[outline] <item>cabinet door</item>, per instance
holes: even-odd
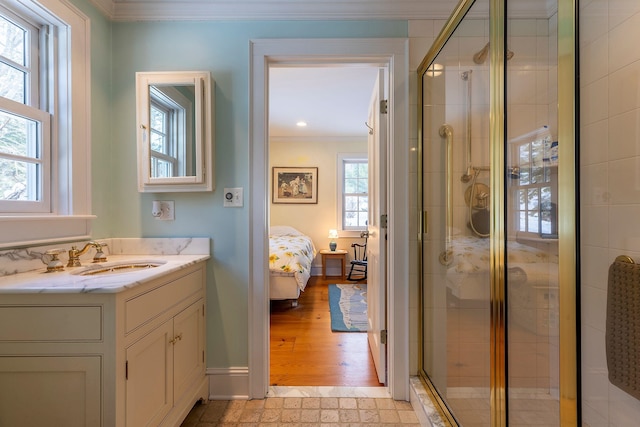
[[[173,330],[172,321],[167,321],[147,335],[126,349],[127,369],[126,392],[126,426],[131,427],[157,426],[173,406],[173,346],[171,342],[173,338]]]
[[[200,376],[204,375],[204,305],[203,300],[199,300],[174,317],[174,336],[180,338],[175,342],[174,349],[174,396],[177,401],[189,387],[193,385],[194,381]]]
[[[100,356],[74,357],[52,357],[2,356],[0,360],[0,426],[53,426],[78,427],[101,426],[101,360]]]

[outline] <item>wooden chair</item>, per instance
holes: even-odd
[[[350,261],[351,267],[348,275],[347,280],[354,281],[367,280],[367,237],[365,234],[364,244],[353,243],[351,246],[354,251],[354,258]]]

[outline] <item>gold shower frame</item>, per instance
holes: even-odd
[[[579,352],[578,343],[578,292],[577,279],[578,257],[577,232],[578,228],[576,150],[576,79],[577,1],[558,0],[558,93],[559,191],[558,196],[559,262],[560,358],[560,415],[559,426],[578,426],[580,409],[578,399]],[[506,219],[503,215],[492,215],[490,227],[491,285],[491,334],[490,338],[491,366],[491,427],[507,427],[506,352],[505,324],[506,320],[505,281],[505,235]],[[491,212],[505,212],[504,182],[505,172],[504,152],[505,140],[505,94],[504,90],[505,58],[504,49],[490,49],[490,98]],[[423,114],[423,75],[476,0],[461,0],[437,37],[417,70],[418,114],[418,200],[419,212],[418,253],[420,317],[419,336],[424,337],[423,287],[424,283],[422,235],[428,230],[428,215],[424,208],[422,177],[423,173],[422,161],[424,149]],[[505,46],[506,0],[490,0],[490,46]],[[440,412],[451,425],[456,425],[455,419],[431,383],[424,369],[423,342],[419,343],[419,375]],[[447,217],[453,207],[447,205]]]

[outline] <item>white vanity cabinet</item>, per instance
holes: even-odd
[[[0,426],[23,426],[108,427],[178,426],[197,400],[208,398],[208,385],[205,375],[205,262],[198,262],[180,269],[111,293],[7,293],[0,295]]]

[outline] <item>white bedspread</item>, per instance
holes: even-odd
[[[313,260],[317,254],[311,238],[290,227],[272,227],[270,231],[269,240],[269,267],[271,274],[284,274],[288,275],[293,274],[300,289],[304,290],[311,274],[311,268]]]
[[[490,260],[489,239],[478,238],[471,236],[455,236],[452,241],[451,249],[452,253],[452,261],[447,270],[447,285],[455,296],[461,299],[487,299],[489,295],[490,278],[489,274]],[[526,283],[531,286],[557,286],[558,262],[557,256],[548,253],[534,247],[510,241],[507,246],[507,262],[508,276],[513,284],[519,284]]]

